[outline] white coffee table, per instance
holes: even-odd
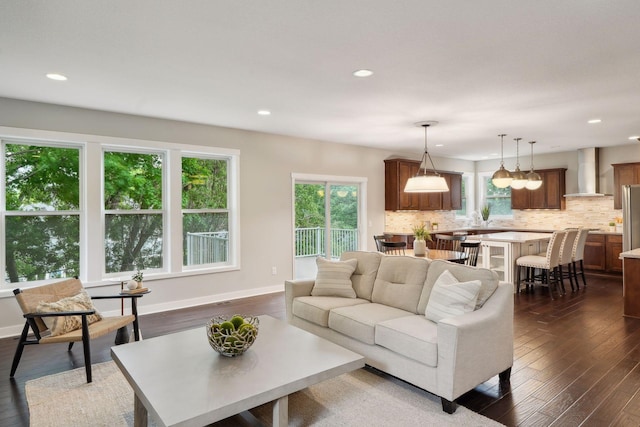
[[[274,426],[286,426],[288,421],[288,395],[325,380],[364,366],[364,357],[270,316],[260,316],[260,326],[258,338],[251,348],[241,356],[229,358],[219,355],[209,346],[204,326],[194,329],[111,348],[112,357],[134,390],[135,426],[146,426],[149,413],[158,426],[203,426],[232,416],[269,402],[275,401],[273,412]]]

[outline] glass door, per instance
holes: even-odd
[[[295,278],[314,278],[317,272],[315,259],[319,256],[329,259],[339,259],[342,252],[358,250],[360,238],[360,200],[361,186],[357,183],[353,183],[294,181],[295,200],[294,249],[294,262]]]

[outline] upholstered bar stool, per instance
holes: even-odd
[[[584,287],[586,287],[586,280],[584,272],[584,266],[583,261],[585,244],[588,237],[589,231],[587,228],[580,228],[577,236],[574,243],[572,253],[572,259],[573,273],[577,288],[579,289],[578,273],[581,275]],[[578,261],[580,266],[580,270],[578,272],[577,266]]]
[[[576,237],[579,230],[576,228],[570,228],[565,230],[566,232],[565,236],[564,236],[560,251],[558,265],[560,283],[563,293],[565,293],[564,279],[568,277],[572,292],[575,292],[574,282],[572,272],[572,253]],[[566,265],[567,271],[563,271],[564,266]]]
[[[528,255],[517,258],[516,262],[517,268],[517,285],[516,292],[519,293],[521,283],[525,284],[527,289],[531,286],[532,290],[535,283],[547,284],[551,298],[554,299],[553,294],[552,285],[556,285],[556,289],[560,294],[560,290],[557,285],[558,281],[558,274],[557,274],[560,250],[566,231],[555,231],[552,235],[549,242],[545,256],[535,255]],[[525,278],[521,280],[522,269],[526,270]],[[534,270],[540,270],[541,272],[537,277]]]

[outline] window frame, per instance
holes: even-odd
[[[86,287],[98,286],[130,278],[123,273],[107,275],[105,271],[104,248],[104,204],[102,183],[103,173],[103,150],[107,148],[123,151],[163,153],[166,162],[163,166],[163,232],[164,258],[162,271],[145,271],[145,280],[151,280],[240,270],[240,238],[239,225],[240,211],[239,207],[240,193],[240,150],[235,149],[157,141],[6,127],[0,126],[0,141],[80,148],[80,278]],[[227,183],[229,219],[229,259],[224,265],[209,265],[187,269],[182,266],[182,244],[172,244],[182,241],[181,162],[182,155],[192,157],[195,155],[228,159]],[[4,177],[5,169],[3,160],[0,164],[0,174],[2,181],[0,195],[0,237],[4,243],[6,237],[5,228],[5,204]],[[9,295],[11,290],[17,287],[30,287],[52,282],[60,279],[34,282],[5,283],[4,278],[0,286],[0,295]],[[5,248],[0,248],[0,265],[5,272]]]
[[[193,214],[226,213],[228,217],[229,230],[228,232],[231,237],[231,227],[232,217],[230,208],[232,195],[229,189],[231,182],[229,176],[231,168],[231,157],[225,156],[199,153],[187,151],[183,151],[180,157],[180,179],[182,176],[182,158],[194,158],[208,160],[223,160],[227,162],[227,195],[226,208],[206,208],[188,209],[182,208],[182,200],[180,201],[181,215],[181,222],[185,214]],[[185,271],[197,271],[206,268],[213,268],[227,264],[229,261],[226,263],[218,263],[204,264],[186,265],[182,261],[182,269]],[[234,239],[229,238],[228,245],[228,256],[231,260],[232,249],[237,245]],[[183,242],[184,231],[181,226],[182,233],[181,240]]]

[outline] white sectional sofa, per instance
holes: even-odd
[[[489,270],[443,261],[401,256],[386,256],[376,252],[344,252],[338,265],[356,265],[350,280],[352,288],[326,286],[326,276],[322,277],[323,288],[313,280],[293,280],[285,282],[287,319],[292,324],[352,350],[364,356],[368,365],[404,380],[441,397],[443,410],[452,414],[456,408],[455,399],[495,375],[499,375],[501,383],[508,382],[513,361],[513,284],[499,281],[497,274]],[[480,281],[478,299],[468,312],[437,318],[438,309],[442,303],[443,288],[447,293],[456,288],[447,288],[447,269],[459,282]],[[436,291],[432,292],[437,281]]]

